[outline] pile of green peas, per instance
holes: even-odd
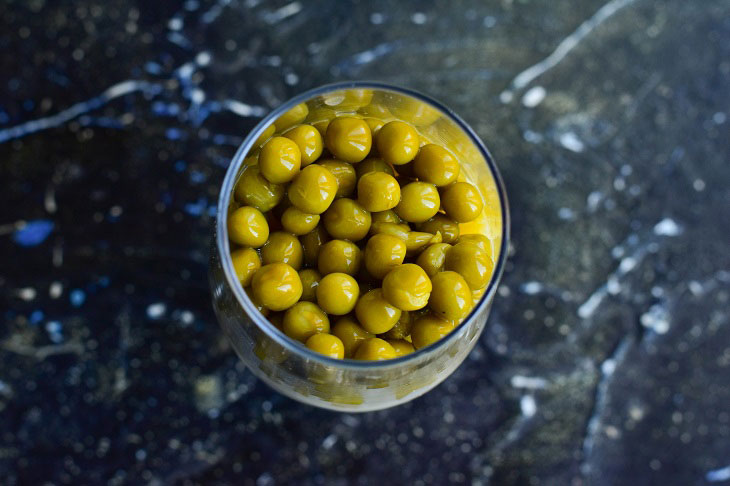
[[[480,234],[460,235],[460,224],[475,220],[484,209],[480,193],[471,183],[459,181],[460,163],[444,146],[424,142],[414,127],[404,121],[341,116],[311,124],[302,123],[296,107],[276,122],[277,127],[286,126],[279,136],[272,124],[254,144],[260,148],[248,157],[235,188],[235,202],[228,214],[228,232],[232,247],[231,258],[237,278],[259,311],[285,335],[324,355],[337,359],[388,360],[414,352],[445,337],[466,317],[494,273],[489,239]]]

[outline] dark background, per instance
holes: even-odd
[[[0,7],[0,246],[0,484],[456,484],[677,485],[722,483],[730,480],[730,6],[728,0],[496,1],[274,2],[255,0],[160,2],[6,0]],[[505,178],[513,217],[511,257],[485,333],[473,353],[454,375],[428,395],[393,410],[358,415],[332,413],[308,407],[274,393],[245,370],[224,339],[211,309],[206,273],[208,248],[219,185],[235,148],[262,115],[296,93],[329,81],[372,78],[419,89],[446,103],[469,122],[489,146]],[[533,80],[517,76],[535,64]]]

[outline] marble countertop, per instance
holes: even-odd
[[[0,476],[3,484],[369,484],[373,483],[507,485],[730,484],[730,3],[724,0],[541,0],[438,2],[326,2],[238,0],[159,2],[22,0],[0,6],[0,244]],[[445,102],[473,126],[492,151],[508,188],[513,222],[511,256],[487,328],[475,350],[451,378],[423,397],[392,410],[358,415],[329,413],[283,398],[258,381],[240,364],[213,318],[206,275],[209,239],[219,184],[238,144],[264,114],[296,93],[324,83],[348,79],[375,79],[419,89]]]

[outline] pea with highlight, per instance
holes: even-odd
[[[443,243],[455,244],[458,240],[460,235],[460,229],[458,223],[447,216],[443,214],[438,213],[426,221],[415,225],[417,230],[434,234],[441,233]]]
[[[393,269],[403,263],[406,255],[406,243],[401,239],[397,237],[385,234],[374,234],[368,241],[365,250],[364,255],[365,266],[370,274],[377,279],[382,279]]]
[[[394,165],[402,165],[407,163],[414,159],[419,149],[420,139],[418,133],[412,126],[407,123],[395,120],[387,123],[381,127],[376,136],[376,146],[381,157],[387,162]]]
[[[360,162],[367,156],[371,149],[372,143],[372,137],[370,129],[367,123],[361,119],[352,117],[338,117],[331,121],[328,126],[325,136],[325,146],[336,158],[347,162],[354,163]]]
[[[316,227],[320,220],[320,214],[310,214],[302,211],[294,206],[289,206],[282,214],[280,219],[282,227],[287,231],[293,234],[301,236],[310,232]]]
[[[343,317],[336,322],[332,328],[332,334],[336,335],[343,343],[345,350],[345,357],[352,358],[360,344],[366,340],[376,336],[363,328],[353,319],[349,317]]]
[[[440,197],[437,189],[433,184],[422,182],[412,182],[401,188],[401,200],[395,208],[395,212],[404,220],[413,223],[419,223],[424,222],[436,215],[440,206]]]
[[[231,258],[235,273],[239,281],[244,288],[249,286],[254,275],[261,266],[261,260],[256,250],[249,248],[242,248],[231,252]]]
[[[374,334],[381,334],[386,332],[393,328],[399,320],[402,311],[385,299],[382,289],[378,288],[372,290],[361,296],[356,305],[355,309],[355,313],[359,322],[364,329]]]
[[[302,283],[303,291],[300,300],[314,302],[316,302],[316,290],[322,277],[316,269],[303,269],[298,272]]]
[[[353,276],[357,274],[360,268],[362,258],[360,249],[352,242],[345,240],[331,240],[322,246],[319,252],[318,261],[318,269],[322,275],[326,275],[330,273],[345,273]]]
[[[384,172],[376,172],[365,173],[359,180],[357,185],[358,195],[358,202],[367,210],[373,212],[379,212],[394,208],[398,205],[401,199],[401,188],[396,179],[392,176]]]
[[[325,168],[316,164],[312,164],[304,168],[294,179],[289,186],[288,195],[290,202],[296,207],[305,213],[314,214],[321,214],[328,208],[334,199],[337,191],[337,180],[333,174]]]
[[[261,255],[264,265],[279,262],[286,263],[296,270],[300,270],[303,259],[303,250],[300,242],[294,235],[284,232],[275,232],[270,235],[268,240],[261,250]]]
[[[229,216],[227,224],[229,237],[233,242],[243,246],[247,246],[257,248],[265,244],[269,236],[269,226],[263,214],[255,208],[248,206],[244,206],[233,211]]]
[[[261,150],[259,157],[259,165],[262,175],[269,181],[273,183],[280,184],[286,183],[290,181],[299,173],[301,165],[301,153],[299,148],[295,142],[285,137],[274,137],[265,143]]]
[[[417,258],[416,262],[427,274],[431,278],[438,273],[444,270],[447,252],[451,249],[451,245],[446,243],[436,243],[428,246]]]
[[[302,124],[286,132],[283,136],[296,143],[299,148],[301,156],[301,167],[304,167],[314,162],[321,156],[324,146],[322,137],[318,130],[310,125]]]
[[[355,359],[364,360],[376,361],[393,359],[397,356],[396,352],[388,342],[376,337],[365,340],[358,348],[355,354]]]
[[[355,308],[359,295],[359,287],[357,281],[351,276],[347,274],[338,272],[325,275],[320,281],[316,291],[317,302],[322,309],[329,314],[334,315],[344,315],[349,313]]]
[[[266,212],[277,206],[284,196],[286,189],[284,185],[271,183],[262,175],[258,165],[246,167],[242,173],[236,185],[234,196],[236,200],[247,206],[251,206],[262,212]]]
[[[460,171],[460,167],[458,162],[454,156],[446,149],[436,144],[428,144],[420,148],[420,149],[413,162],[413,169],[415,174],[420,180],[431,183],[439,187],[446,186],[456,181]]]
[[[371,213],[361,206],[358,202],[348,198],[341,198],[333,202],[322,218],[324,227],[331,236],[338,239],[346,239],[352,241],[359,241],[367,235],[371,225]]]
[[[467,316],[473,305],[471,290],[462,276],[456,272],[450,271],[444,271],[438,273],[431,279],[433,288],[429,301],[429,307],[436,314],[448,320],[452,320],[457,321]]]
[[[251,284],[255,300],[268,309],[275,311],[280,311],[285,310],[294,305],[301,297],[303,290],[301,281],[296,270],[286,263],[272,263],[261,267],[254,275]]]
[[[283,321],[282,328],[285,334],[291,338],[304,343],[311,336],[320,333],[327,333],[330,329],[330,324],[327,315],[316,304],[306,301],[300,301],[286,311]]]
[[[418,318],[413,325],[411,335],[413,345],[417,349],[422,349],[438,341],[450,333],[455,327],[454,323],[430,314],[426,314]]]
[[[488,253],[478,245],[472,242],[466,241],[458,243],[451,248],[446,255],[445,268],[459,273],[465,280],[469,287],[473,290],[481,289],[487,285],[493,273],[494,265]]]
[[[305,346],[314,351],[325,356],[336,359],[343,359],[345,355],[345,350],[343,342],[337,337],[331,334],[325,333],[319,333],[311,336],[306,340]]]
[[[308,106],[304,103],[300,103],[283,114],[276,120],[275,125],[276,131],[281,132],[288,128],[300,123],[306,119],[309,113]]]
[[[431,280],[422,268],[415,264],[408,263],[398,266],[389,272],[383,280],[383,296],[393,305],[402,310],[409,311],[414,311],[422,308],[426,306],[432,290]]]
[[[357,175],[355,167],[352,164],[334,159],[326,159],[318,162],[319,165],[327,169],[335,176],[337,183],[337,187],[336,198],[348,197],[352,197],[355,193],[357,182]]]
[[[465,182],[457,182],[444,189],[442,199],[443,208],[448,216],[454,220],[461,223],[472,221],[479,216],[483,208],[483,204],[481,196],[476,187],[469,183]]]

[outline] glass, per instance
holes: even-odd
[[[349,82],[322,86],[295,97],[272,112],[251,131],[236,153],[224,179],[219,197],[217,219],[212,244],[209,275],[215,312],[221,325],[239,356],[253,373],[276,390],[292,398],[311,405],[339,411],[358,412],[388,408],[413,399],[427,392],[448,377],[465,358],[476,343],[484,327],[504,267],[509,239],[509,214],[504,186],[489,152],[471,128],[452,111],[429,97],[411,90],[375,82]],[[414,124],[423,139],[444,145],[460,159],[462,175],[480,190],[486,209],[477,221],[461,225],[463,233],[483,233],[490,239],[495,267],[489,284],[482,290],[472,311],[449,335],[432,345],[400,358],[384,361],[337,360],[315,353],[281,333],[256,308],[236,278],[231,261],[226,219],[233,202],[233,190],[250,154],[269,136],[301,122],[310,123],[322,131],[330,118],[344,114],[385,120],[399,119]]]

